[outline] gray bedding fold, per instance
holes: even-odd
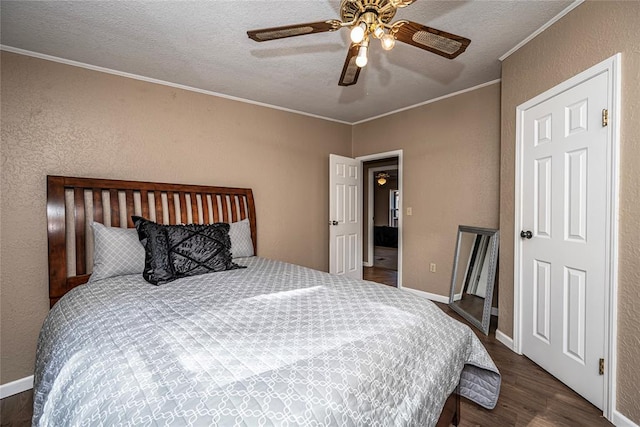
[[[460,380],[461,394],[490,409],[496,404],[500,385],[500,374],[474,333],[466,326],[450,318],[431,302],[392,287],[337,276],[286,263],[254,257],[239,260],[249,268],[180,279],[160,287],[149,285],[139,276],[125,276],[93,282],[74,289],[56,304],[43,325],[38,344],[34,392],[34,425],[195,425],[246,426],[261,425],[422,426],[435,425],[445,401]]]

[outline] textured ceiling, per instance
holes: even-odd
[[[524,1],[443,1],[419,0],[398,12],[395,19],[407,19],[472,39],[470,47],[455,60],[449,60],[400,42],[392,51],[386,52],[374,41],[370,50],[369,63],[363,70],[355,86],[341,87],[337,85],[349,43],[348,29],[260,43],[248,39],[245,30],[339,18],[340,1],[315,0],[261,1],[4,1],[0,3],[1,26],[0,41],[4,47],[20,49],[182,85],[341,121],[353,123],[417,104],[500,78],[500,57],[537,30],[571,4],[572,0]]]

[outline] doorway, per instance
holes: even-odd
[[[389,156],[386,152],[373,158],[363,159],[363,184],[364,188],[363,207],[364,228],[363,233],[363,275],[365,279],[393,286],[399,287],[400,248],[401,198],[399,158],[397,154]]]

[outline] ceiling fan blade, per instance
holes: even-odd
[[[340,86],[348,86],[353,85],[357,83],[358,78],[361,68],[356,65],[356,60],[358,53],[359,45],[355,43],[352,43],[349,49],[343,68],[340,78],[339,83]]]
[[[280,39],[290,37],[338,30],[342,27],[342,22],[338,20],[327,20],[329,21],[324,21],[292,25],[247,31],[248,37],[258,42]]]
[[[453,59],[465,51],[471,41],[464,37],[442,31],[409,21],[400,21],[393,26],[392,30],[397,40],[434,53],[449,59]]]

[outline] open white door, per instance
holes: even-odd
[[[362,279],[362,215],[361,211],[362,199],[361,162],[351,158],[330,154],[329,171],[330,180],[329,184],[330,210],[329,214],[330,246],[329,272],[333,274],[344,275],[355,278]]]

